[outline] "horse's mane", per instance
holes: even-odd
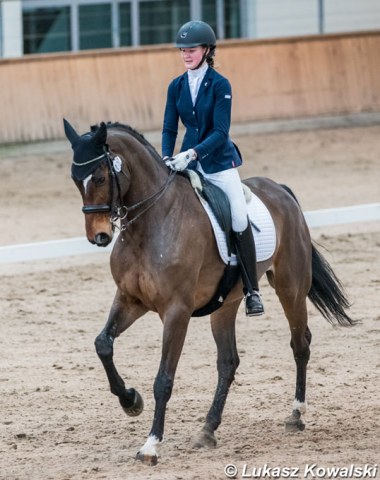
[[[132,136],[138,141],[146,148],[147,148],[152,155],[155,159],[161,161],[161,157],[155,148],[144,136],[144,135],[139,132],[133,128],[129,125],[116,122],[107,122],[107,129],[111,129],[115,128],[123,130]],[[90,127],[92,132],[96,132],[100,125],[94,125]]]

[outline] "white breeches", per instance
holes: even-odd
[[[231,208],[232,226],[233,231],[238,232],[244,231],[248,225],[248,214],[246,202],[241,182],[240,176],[237,169],[233,168],[216,173],[208,174],[204,172],[199,162],[197,165],[197,170],[199,170],[206,179],[220,188],[225,192],[229,200]]]

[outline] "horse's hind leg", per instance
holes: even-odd
[[[275,289],[283,308],[289,324],[291,335],[291,340],[290,344],[292,349],[296,365],[296,383],[295,396],[291,414],[285,421],[285,428],[287,432],[294,431],[304,430],[305,426],[300,416],[306,412],[306,385],[307,367],[310,355],[311,333],[307,325],[308,319],[306,300],[309,284],[307,272],[300,273],[296,276],[289,274],[281,276],[277,273],[276,278],[268,271],[268,279],[270,283]]]
[[[207,447],[215,447],[217,442],[214,433],[221,423],[222,415],[230,386],[234,378],[235,373],[239,363],[239,359],[236,346],[235,323],[237,312],[241,300],[233,304],[225,307],[211,315],[211,325],[212,331],[217,347],[217,359],[218,381],[212,405],[207,415],[206,420],[201,433],[194,444],[194,448]]]
[[[286,431],[291,432],[300,430],[304,430],[305,426],[300,415],[306,413],[306,378],[307,366],[310,355],[311,332],[307,326],[305,331],[301,336],[298,333],[292,334],[291,344],[296,364],[296,389],[292,412],[285,422],[285,427]]]
[[[299,299],[295,299],[295,297],[287,295],[279,294],[280,300],[284,308],[285,313],[289,323],[291,335],[291,340],[290,344],[292,349],[296,365],[296,383],[295,396],[291,415],[285,420],[285,429],[289,432],[293,431],[304,430],[305,426],[300,416],[306,412],[306,387],[307,367],[310,355],[311,333],[307,325],[307,314],[306,297]]]
[[[146,309],[134,303],[127,308],[126,305],[121,303],[118,296],[116,296],[105,327],[95,340],[95,345],[97,353],[104,367],[109,381],[111,392],[118,397],[123,410],[130,416],[137,416],[143,411],[143,401],[141,396],[134,388],[126,389],[124,382],[117,372],[113,359],[113,347],[114,339],[130,326],[133,324],[136,319],[146,313]]]
[[[290,345],[293,351],[294,359],[296,363],[296,388],[291,415],[285,420],[285,430],[288,432],[301,431],[305,429],[305,425],[301,419],[301,415],[306,413],[306,379],[307,365],[309,361],[310,355],[311,332],[308,326],[304,325],[307,321],[307,315],[306,300],[305,300],[302,307],[299,307],[300,311],[297,314],[300,320],[298,326],[290,326],[291,332],[291,338]],[[289,324],[292,325],[292,324],[289,320]]]

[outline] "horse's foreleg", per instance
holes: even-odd
[[[236,346],[235,327],[235,321],[238,308],[240,301],[239,302],[223,309],[211,315],[211,325],[212,331],[217,347],[217,359],[218,381],[212,405],[207,415],[204,427],[194,444],[194,448],[207,447],[215,447],[217,442],[214,433],[221,423],[222,415],[230,386],[233,381],[236,370],[239,364],[239,359]]]
[[[159,369],[154,384],[155,412],[152,427],[146,442],[135,457],[148,465],[156,465],[158,457],[156,447],[163,439],[165,416],[167,404],[171,396],[174,380],[175,373],[183,346],[191,313],[187,310],[176,308],[165,315],[164,322],[163,338],[161,359]]]
[[[143,411],[143,401],[141,396],[134,388],[126,389],[124,382],[118,373],[113,360],[113,347],[114,339],[135,322],[134,321],[146,312],[146,310],[135,304],[127,309],[125,305],[121,304],[116,297],[107,322],[105,327],[95,340],[96,351],[104,367],[109,381],[111,392],[118,397],[121,405],[126,414],[130,416],[137,416]]]

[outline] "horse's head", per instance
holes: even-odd
[[[98,129],[80,136],[68,122],[64,120],[65,133],[71,144],[74,153],[71,171],[72,177],[81,194],[83,201],[83,211],[86,221],[86,234],[89,241],[94,244],[105,247],[112,241],[114,228],[110,220],[113,213],[114,203],[113,193],[114,187],[114,168],[111,164],[110,156],[106,142],[107,138],[107,126],[103,122]]]

